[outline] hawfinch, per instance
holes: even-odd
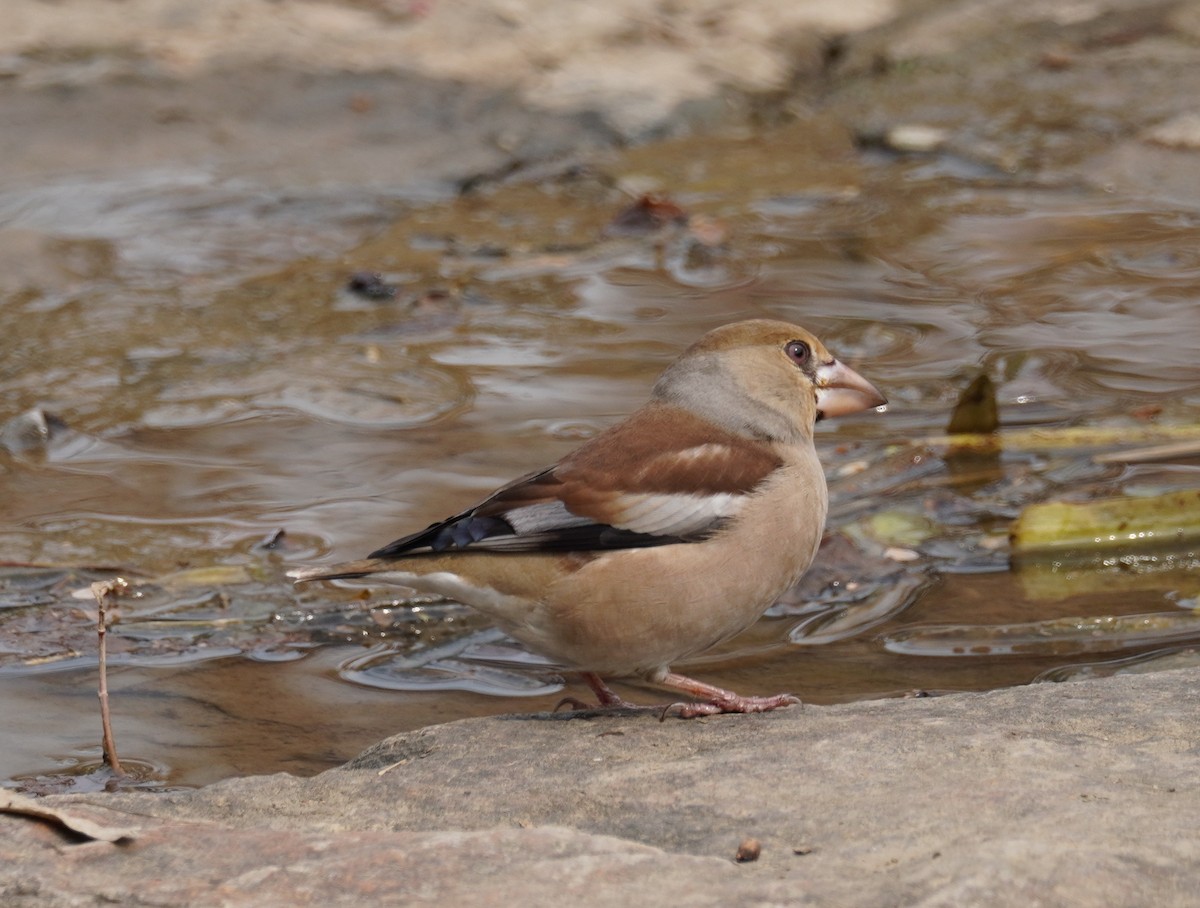
[[[822,536],[828,501],[826,481],[813,444],[814,422],[883,405],[886,399],[869,383],[838,360],[807,330],[781,321],[751,320],[724,326],[701,337],[663,372],[644,406],[548,468],[520,477],[465,511],[384,546],[364,560],[292,571],[295,581],[367,577],[445,596],[478,609],[531,649],[579,672],[605,708],[629,708],[603,681],[604,677],[635,677],[688,694],[695,701],[672,705],[683,718],[725,712],[761,712],[799,701],[789,694],[748,698],[670,671],[671,664],[698,655],[747,628],[810,567]]]

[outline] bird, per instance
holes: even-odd
[[[811,332],[782,320],[754,319],[723,325],[701,336],[663,371],[642,408],[595,436],[551,466],[521,476],[464,511],[383,546],[363,560],[291,570],[295,583],[363,577],[447,597],[479,610],[526,647],[581,675],[603,711],[643,708],[622,699],[605,680],[632,678],[688,696],[663,708],[681,717],[763,712],[799,702],[793,695],[745,696],[672,671],[673,664],[701,654],[749,627],[809,568],[820,544],[828,507],[827,484],[814,444],[815,422],[884,406],[887,400],[872,384],[835,358]],[[564,699],[575,708],[589,706],[573,698]]]

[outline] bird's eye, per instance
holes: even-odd
[[[785,348],[785,352],[795,364],[802,367],[808,365],[811,358],[811,349],[808,344],[801,341],[790,341]]]

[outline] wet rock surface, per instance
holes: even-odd
[[[1071,170],[1092,186],[1169,198],[1193,195],[1195,90],[1200,84],[1200,18],[1189,4],[1123,0],[1087,4],[858,0],[837,4],[767,0],[747,4],[618,2],[570,9],[549,0],[445,2],[211,2],[200,7],[168,0],[38,2],[14,3],[0,46],[0,107],[8,127],[0,139],[6,177],[124,170],[136,167],[193,167],[246,177],[264,185],[316,184],[430,191],[552,158],[720,125],[768,123],[830,111],[871,142],[908,154],[944,148],[1002,172]]]
[[[709,905],[739,903],[1072,905],[1191,904],[1200,852],[1193,826],[1200,799],[1195,772],[1200,673],[1184,671],[963,695],[792,709],[774,714],[659,723],[653,716],[573,719],[547,714],[463,721],[386,739],[344,767],[305,780],[282,774],[231,780],[188,793],[54,796],[40,802],[112,826],[138,830],[130,844],[82,843],[31,819],[0,815],[0,891],[7,904],[77,904],[94,895],[115,902],[156,904],[463,903],[476,899],[560,905],[565,897],[600,906],[638,901]],[[752,863],[735,863],[740,843],[757,838],[762,854]]]

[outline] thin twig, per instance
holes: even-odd
[[[90,587],[98,606],[98,650],[99,676],[98,693],[102,724],[102,748],[103,760],[113,773],[119,776],[124,775],[116,750],[111,725],[107,681],[106,645],[107,619],[106,609],[108,596],[112,591],[125,585],[123,578],[116,578],[112,580],[93,583]]]
[[[1097,464],[1118,463],[1130,464],[1200,458],[1200,440],[1190,440],[1173,443],[1121,451],[1108,452],[1094,455],[1092,459]]]

